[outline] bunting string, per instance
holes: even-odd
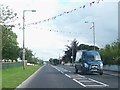
[[[34,22],[34,23],[30,23],[25,25],[25,26],[29,26],[29,25],[37,25],[37,24],[43,23],[43,22],[49,22],[50,20],[53,20],[61,16],[65,15],[65,14],[68,14],[71,13],[82,8],[86,8],[87,7],[87,5],[80,6],[79,8],[75,8],[69,11],[65,11],[62,13],[47,19],[41,20],[42,21]],[[50,32],[57,32],[57,33],[62,33],[62,34],[70,34],[70,35],[81,35],[81,34],[86,34],[86,33],[70,32],[70,31],[62,31],[63,30],[47,29],[48,31],[50,31]],[[93,4],[97,3],[97,4],[100,3],[100,1],[103,1],[103,0],[93,1],[89,3],[89,5],[90,7],[93,6]],[[20,23],[16,24],[16,26],[21,26],[21,24]],[[19,29],[22,29],[21,27],[19,27]],[[90,27],[90,29],[94,27]],[[45,30],[45,29],[41,28],[42,29]],[[87,34],[88,34],[88,33]]]
[[[46,30],[52,32],[60,33],[64,34],[75,35],[76,36],[77,35],[81,35],[85,34],[85,35],[89,33],[83,33],[75,32],[71,31],[73,32],[69,31],[66,31],[54,29],[49,29],[39,28],[42,30]]]
[[[101,3],[99,2],[104,0],[96,0],[91,2],[90,1],[89,5],[84,5],[77,8],[71,9],[73,10],[65,11],[62,13],[57,15],[50,18],[45,19],[37,22],[31,23],[26,24],[25,26],[36,25],[44,22],[48,22],[55,19],[64,15],[69,14],[73,12],[82,8],[86,8],[87,6],[91,6],[89,7],[93,6],[93,4],[97,3],[97,4]],[[20,28],[21,30],[22,28],[20,26],[22,25],[19,23],[18,24],[14,24],[14,26],[19,26]],[[18,16],[16,19],[11,22],[17,21],[15,20],[18,19]]]
[[[88,5],[84,5],[82,6],[81,6],[77,8],[75,8],[69,11],[65,11],[62,13],[47,19],[42,20],[37,22],[27,24],[24,26],[34,25],[39,24],[45,22],[50,22],[48,21],[53,20],[64,15],[69,14],[73,12],[82,8],[86,8],[87,6]],[[96,4],[101,3],[99,2],[104,0],[97,0],[99,1],[95,0],[97,1],[93,1],[89,3],[90,8],[92,6],[94,5],[92,4],[98,3]]]
[[[40,20],[40,21],[26,24],[25,26],[36,25],[44,22],[48,22],[55,19],[64,15],[69,14],[73,12],[82,8],[86,8],[87,6],[91,6],[89,7],[93,6],[93,4],[97,3],[97,4],[101,3],[99,2],[104,0],[95,0],[97,1],[93,1],[88,4],[89,5],[84,5],[77,8],[71,9],[73,10],[65,11],[62,13],[57,15],[50,18],[44,19],[45,20]],[[14,25],[16,26],[21,26],[21,24],[19,23],[17,24]],[[18,20],[18,17],[17,18]]]

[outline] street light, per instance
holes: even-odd
[[[92,23],[92,27],[91,27],[93,30],[93,37],[94,49],[95,51],[95,23],[94,22],[90,22]],[[86,21],[85,21],[85,23],[90,23]]]
[[[36,10],[23,10],[23,58],[22,56],[23,62],[23,69],[25,69],[25,12],[29,11],[34,12],[36,12]]]

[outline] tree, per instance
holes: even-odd
[[[35,63],[36,58],[35,57],[32,52],[33,51],[27,48],[25,48],[25,59],[26,59],[28,63]],[[23,52],[21,47],[19,50],[19,55],[21,60],[22,60]]]
[[[78,43],[76,39],[75,39],[71,42],[70,46],[68,45],[66,45],[67,49],[66,47],[67,51],[66,49],[65,54],[63,58],[62,59],[63,61],[67,63],[67,62],[71,62],[71,63],[75,61],[76,54],[77,50],[77,47]],[[72,55],[73,57],[72,58],[74,59],[71,59],[71,57]]]
[[[86,45],[87,44],[82,44],[78,45],[78,42],[75,38],[71,43],[70,47],[69,45],[66,45],[67,49],[66,47],[67,51],[66,49],[65,54],[62,59],[64,62],[71,62],[71,63],[75,61],[76,56],[76,52],[79,50],[94,50],[94,46]],[[96,45],[95,48],[96,50],[100,50],[99,49]],[[72,58],[71,60],[71,56],[73,56]]]
[[[19,54],[17,53],[19,53],[19,49],[17,39],[17,35],[10,29],[5,28],[7,27],[3,27],[2,30],[2,58],[4,59],[8,59],[17,60]]]
[[[72,60],[73,63],[75,61],[77,49],[78,43],[76,39],[74,39],[71,44],[72,48],[71,46],[72,50],[72,54],[73,58],[72,56],[73,60],[72,58],[73,62]]]
[[[80,50],[94,50],[94,46],[92,46],[84,44],[80,44],[77,49]],[[96,46],[95,45],[95,50],[99,50],[100,49]]]
[[[51,64],[55,65],[59,64],[59,60],[57,59],[50,58],[49,61]]]
[[[16,12],[15,14],[11,8],[10,10],[8,6],[1,5],[0,3],[0,24],[2,28],[1,30],[0,28],[0,30],[2,33],[2,58],[5,59],[10,59],[14,60],[15,59],[16,60],[18,58],[19,54],[18,55],[19,49],[17,41],[17,36],[12,30],[12,28],[8,28],[12,26],[11,25],[7,25],[12,21],[16,19],[14,18],[18,15],[17,14]]]
[[[106,44],[106,46],[104,48],[100,49],[100,53],[102,57],[103,60],[104,58],[104,64],[120,64],[120,51],[119,53],[120,48],[119,44],[120,44],[118,41],[116,42],[111,43],[113,44]]]
[[[18,19],[17,14],[16,12],[15,14],[11,8],[10,10],[8,6],[3,6],[5,5],[0,4],[0,23],[1,25],[5,25],[11,22],[12,21],[16,20],[17,17]],[[16,17],[16,18],[15,19],[15,17]]]

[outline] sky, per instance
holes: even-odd
[[[99,47],[103,47],[107,44],[110,44],[118,39],[118,1],[120,0],[70,0],[0,0],[0,4],[2,4],[5,6],[9,6],[13,11],[17,13],[18,18],[15,22],[10,22],[10,24],[15,24],[20,23],[20,26],[16,26],[13,30],[18,36],[17,40],[19,44],[20,47],[22,47],[23,38],[22,34],[23,34],[22,26],[23,22],[23,10],[36,10],[36,12],[26,11],[25,14],[25,25],[26,23],[25,30],[25,47],[26,47],[32,50],[36,57],[40,58],[46,61],[47,61],[51,58],[58,58],[64,55],[64,50],[66,50],[66,46],[64,45],[70,45],[71,41],[75,39],[80,43],[78,44],[86,44],[93,45],[93,29],[89,29],[92,25],[91,21],[95,23],[95,45]],[[52,17],[54,17],[55,15],[56,17],[57,18],[44,22],[43,21],[43,20],[47,20]],[[33,24],[31,23],[39,22],[41,21],[41,23]],[[95,1],[95,3],[93,3],[90,7],[90,3],[92,2]],[[62,16],[56,16],[61,14],[62,14]],[[86,24],[85,21],[89,21]],[[83,8],[84,4],[86,6]],[[62,13],[69,12],[64,14]],[[69,11],[73,10],[72,12]],[[100,1],[99,2],[99,3],[96,2]],[[74,10],[75,9],[76,9],[78,10]]]

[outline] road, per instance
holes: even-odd
[[[118,88],[118,77],[116,76],[105,74],[101,75],[97,74],[81,75],[81,73],[76,74],[74,70],[74,67],[73,66],[61,65],[55,66],[48,64],[45,65],[41,67],[43,68],[40,69],[33,75],[19,86],[17,87],[20,88]]]

